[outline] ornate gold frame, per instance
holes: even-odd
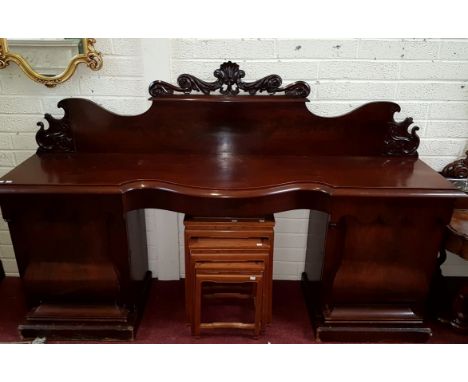
[[[37,73],[21,55],[9,51],[7,39],[4,38],[0,38],[0,70],[8,66],[10,61],[15,62],[25,73],[28,77],[35,81],[43,84],[48,87],[53,87],[64,82],[70,78],[75,71],[78,64],[85,63],[91,69],[95,71],[101,69],[103,62],[101,53],[94,49],[95,39],[89,38],[83,38],[83,44],[84,52],[73,57],[64,71],[60,74],[53,76],[48,76]]]

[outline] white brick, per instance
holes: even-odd
[[[360,40],[358,58],[374,59],[436,59],[439,47],[439,42],[426,40]]]
[[[11,244],[6,243],[5,245],[0,245],[0,254],[1,258],[5,259],[8,258],[15,258],[13,247]],[[8,234],[8,230],[6,233]]]
[[[468,138],[468,121],[451,121],[449,122],[429,122],[426,128],[426,137],[441,138],[445,137],[454,138]]]
[[[358,40],[316,40],[311,39],[307,40],[278,40],[277,44],[278,48],[278,54],[279,58],[354,58],[356,55]]]
[[[151,101],[148,101],[148,97],[133,97],[129,98],[123,97],[116,98],[94,97],[89,97],[89,99],[95,102],[99,105],[106,109],[118,114],[129,115],[134,115],[143,113],[148,110],[151,105]]]
[[[275,44],[274,40],[253,39],[241,39],[221,40],[211,39],[207,40],[189,39],[177,39],[172,41],[172,47],[173,57],[177,59],[190,58],[213,58],[223,60],[228,60],[243,59],[247,58],[251,59],[260,58],[275,58]],[[217,69],[214,66],[212,70]]]
[[[301,278],[296,275],[273,275],[273,279],[276,280],[285,280],[296,281],[301,280],[299,279]]]
[[[285,276],[287,275],[292,276],[296,276],[298,268],[297,263],[293,262],[274,261],[273,264],[273,275],[276,280],[279,276]]]
[[[43,118],[41,114],[36,115],[24,115],[26,116],[18,115],[0,115],[0,131],[5,132],[35,132],[38,128],[36,124]]]
[[[288,233],[290,234],[277,233],[275,236],[275,248],[306,248],[307,238],[307,234],[294,234]]]
[[[464,39],[459,41],[446,41],[442,42],[442,45],[440,50],[440,54],[439,58],[442,59],[465,60],[468,59],[468,39]]]
[[[38,146],[35,139],[35,134],[13,134],[12,137],[13,144],[13,148],[19,150],[33,150],[37,149]]]
[[[179,75],[188,73],[207,81],[213,81],[216,79],[213,75],[214,70],[218,68],[223,61],[222,59],[216,62],[212,61],[199,61],[181,60],[173,59],[171,66],[171,75],[175,84]]]
[[[458,159],[458,156],[448,156],[440,157],[428,156],[420,155],[420,157],[419,158],[436,171],[441,171],[446,165],[455,160]]]
[[[26,97],[10,96],[2,95],[0,98],[0,112],[4,114],[9,114],[13,113],[22,114],[35,114],[42,113],[41,103],[39,97]]]
[[[276,218],[275,233],[307,233],[308,225],[308,219],[294,219]]]
[[[12,255],[9,257],[14,257],[14,252],[12,247],[11,246],[12,243],[11,238],[9,231],[0,231],[0,244],[4,245],[6,244],[10,246],[8,250],[4,251],[2,246],[0,246],[0,255],[3,257],[7,257],[8,254]]]
[[[466,80],[468,77],[468,62],[403,62],[401,69],[401,79],[425,79],[448,80]]]
[[[20,95],[26,94],[29,95],[46,96],[50,94],[59,95],[78,94],[78,79],[74,76],[62,84],[55,86],[52,90],[44,85],[31,80],[17,66],[16,70],[9,73],[1,78],[3,94]]]
[[[450,119],[459,120],[468,119],[468,102],[445,103],[441,102],[434,102],[430,104],[429,115],[428,119],[439,119],[443,120]]]
[[[119,97],[92,95],[93,96],[80,97],[88,99],[108,110],[119,114],[128,115],[133,115],[140,114],[148,110],[151,104],[146,95],[138,97],[127,97],[123,96]],[[61,98],[49,97],[43,100],[44,110],[57,118],[63,117],[63,110],[56,107]]]
[[[8,230],[8,226],[7,222],[2,218],[4,217],[0,217],[0,230]]]
[[[455,139],[450,140],[448,139],[441,140],[427,139],[421,139],[420,146],[418,150],[419,154],[423,156],[425,155],[438,156],[455,156],[460,155],[465,146],[466,141],[462,139],[457,140]]]
[[[425,103],[420,101],[412,103],[408,102],[395,101],[400,105],[401,109],[400,113],[395,113],[394,117],[396,121],[401,121],[407,117],[411,117],[414,119],[415,123],[420,124],[418,121],[426,119],[429,107],[429,103]]]
[[[275,248],[274,251],[274,260],[277,261],[302,262],[304,262],[305,258],[305,249],[301,248]]]
[[[287,61],[248,61],[242,64],[242,67],[246,74],[245,79],[247,81],[252,81],[257,80],[265,76],[273,74],[278,74],[282,79],[287,81],[288,79],[295,80],[316,80],[317,76],[318,66],[317,62]]]
[[[81,93],[84,95],[102,95],[125,96],[137,94],[145,95],[148,86],[140,79],[115,78],[113,77],[87,77],[80,80]]]
[[[16,162],[17,166],[18,165],[35,154],[35,151],[27,150],[23,151],[17,151],[14,153]],[[37,144],[36,147],[37,149]]]
[[[314,114],[321,116],[327,117],[338,116],[345,114],[355,109],[364,103],[362,102],[355,102],[357,103],[351,102],[347,103],[339,102],[341,103],[335,102],[316,102],[312,101],[306,105],[309,110]]]
[[[384,62],[362,61],[325,61],[320,63],[318,79],[327,79],[377,79],[381,80],[392,79],[397,79],[399,75],[399,62]]]
[[[103,55],[107,61],[108,55],[112,54],[112,40],[107,38],[96,38],[95,49]]]
[[[16,276],[18,275],[18,271],[17,264],[15,259],[3,259],[2,261],[5,273],[8,276]]]
[[[141,76],[143,73],[143,65],[141,57],[117,57],[109,56],[104,59],[102,70],[99,73],[99,75],[104,76]]]
[[[117,55],[122,55],[133,56],[141,54],[141,40],[133,38],[127,38],[125,39],[112,39],[113,53]],[[104,59],[105,61],[105,56]]]
[[[309,210],[303,209],[299,209],[295,210],[292,210],[286,211],[279,213],[274,214],[275,218],[289,218],[304,219],[308,219],[309,217]]]
[[[0,149],[12,149],[11,140],[10,134],[8,134],[0,133]]]
[[[64,98],[62,97],[43,97],[41,100],[43,107],[44,113],[48,113],[55,117],[56,118],[62,118],[64,115],[64,111],[62,108],[58,108],[58,102]],[[47,124],[43,118],[42,122],[45,122],[46,127],[48,125]],[[74,98],[72,97],[65,97],[68,98]],[[43,117],[41,114],[41,118],[38,121]]]
[[[420,83],[400,83],[398,87],[396,99],[426,100],[445,100],[449,101],[458,100],[468,100],[468,83],[438,83],[422,82]]]
[[[359,82],[320,82],[320,84],[316,84],[317,92],[317,99],[325,99],[342,100],[347,99],[354,100],[358,99],[367,100],[392,100],[394,97],[396,84],[392,83]]]
[[[1,152],[0,153],[0,166],[7,166],[5,167],[11,166],[15,166],[15,163],[14,156],[13,152],[5,151]]]
[[[317,79],[318,64],[314,62],[273,61],[249,61],[242,64],[242,69],[246,74],[244,81],[252,81],[257,80],[265,76],[273,74],[279,74],[286,83],[289,80],[304,80]],[[172,72],[172,76],[175,80],[181,73],[189,73],[208,81],[215,81],[213,74],[214,70],[219,66],[219,62],[203,61],[179,61],[173,61]]]
[[[368,102],[369,101],[352,102],[354,101],[344,102],[322,101],[313,101],[307,104],[308,109],[313,113],[317,115],[329,117],[332,116],[337,116],[345,114],[359,107]],[[395,101],[401,106],[401,112],[395,113],[394,117],[396,121],[401,121],[407,117],[411,117],[416,121],[424,120],[426,118],[429,106],[429,103],[419,102],[405,102]]]

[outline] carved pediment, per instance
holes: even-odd
[[[189,94],[193,91],[200,92],[207,95],[214,91],[219,90],[220,94],[228,96],[233,96],[238,95],[241,90],[251,95],[259,93],[265,92],[271,95],[283,92],[286,96],[304,98],[308,96],[310,92],[310,87],[306,82],[300,81],[281,87],[282,83],[282,79],[279,75],[273,74],[265,77],[253,82],[244,82],[245,72],[239,68],[239,64],[230,61],[222,63],[220,67],[214,71],[214,76],[216,80],[212,82],[207,82],[189,74],[183,74],[179,76],[177,80],[178,86],[162,81],[155,81],[150,85],[149,90],[150,95],[154,97],[159,97],[167,95],[171,95],[177,92]]]

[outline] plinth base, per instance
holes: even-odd
[[[324,311],[320,305],[319,298],[320,282],[310,282],[304,272],[302,276],[302,285],[308,311],[314,327],[316,339],[320,341],[329,342],[400,342],[419,343],[428,341],[432,334],[431,328],[425,326],[423,320],[408,307],[395,305],[381,306],[361,305],[337,306],[331,311]]]
[[[54,340],[134,340],[137,328],[140,321],[151,281],[151,272],[147,272],[146,276],[135,296],[135,304],[131,309],[113,304],[100,303],[92,304],[58,303],[44,303],[34,308],[27,314],[23,323],[18,326],[19,333],[23,339],[30,339],[38,337],[43,337]]]

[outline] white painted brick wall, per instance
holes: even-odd
[[[265,75],[275,73],[281,75],[286,83],[298,80],[307,80],[312,88],[309,109],[317,114],[329,116],[342,114],[372,100],[390,100],[401,104],[402,112],[395,116],[398,121],[410,115],[421,128],[421,158],[437,170],[461,155],[468,144],[468,40],[416,39],[396,40],[374,39],[319,40],[277,39],[238,39],[234,40],[194,39],[176,39],[171,41],[170,52],[159,52],[158,61],[166,60],[170,66],[169,78],[158,78],[174,82],[180,73],[195,74],[206,80],[213,80],[213,71],[226,59],[238,61],[246,72],[246,80],[253,80]],[[147,93],[148,80],[142,63],[148,56],[147,50],[142,50],[140,41],[133,39],[98,39],[97,46],[104,54],[104,68],[97,73],[81,66],[69,82],[53,90],[29,81],[14,64],[0,73],[0,173],[4,174],[35,151],[34,135],[37,121],[41,119],[44,112],[61,115],[55,104],[62,98],[71,96],[90,98],[109,109],[122,114],[142,113],[148,108]],[[274,273],[277,279],[298,279],[304,268],[305,248],[309,211],[299,210],[277,214]],[[158,230],[154,225],[158,220],[156,212],[147,212],[150,265],[154,272],[166,252],[158,246]],[[0,254],[8,274],[15,274],[16,266],[6,225],[2,221],[0,228]],[[184,275],[182,223],[183,215],[179,214],[176,219],[170,219],[178,231],[180,275]],[[443,271],[452,274],[468,274],[468,265],[450,258]]]

